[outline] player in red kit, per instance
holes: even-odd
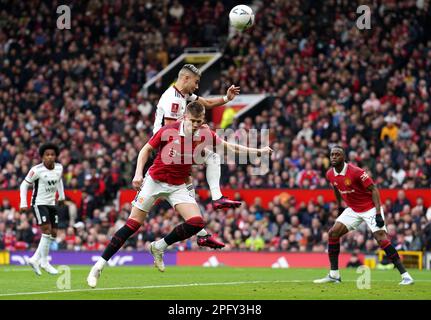
[[[102,271],[108,260],[121,248],[125,241],[137,231],[144,222],[148,213],[155,202],[160,198],[166,199],[171,205],[183,218],[184,222],[177,226],[166,236],[162,239],[152,242],[150,246],[150,251],[154,258],[154,264],[162,273],[165,269],[163,255],[166,248],[174,243],[187,239],[199,232],[206,225],[194,196],[194,189],[191,193],[186,184],[193,164],[199,161],[204,162],[204,149],[218,146],[236,153],[245,153],[261,155],[269,155],[273,150],[269,147],[259,149],[251,148],[227,142],[216,136],[214,132],[210,130],[208,126],[203,126],[205,118],[205,109],[203,105],[195,101],[188,104],[185,115],[184,120],[162,127],[139,152],[134,178],[132,182],[134,189],[139,190],[132,204],[132,211],[125,225],[115,233],[106,249],[91,270],[87,278],[87,282],[90,287],[95,287]],[[143,169],[153,150],[157,150],[157,156],[144,178]]]
[[[393,263],[401,274],[402,281],[398,284],[403,285],[409,285],[415,282],[404,267],[401,261],[397,251],[390,242],[388,238],[384,220],[384,213],[381,207],[379,191],[370,176],[362,169],[351,164],[345,163],[345,153],[343,147],[336,146],[331,149],[330,158],[332,168],[327,171],[326,177],[334,189],[340,213],[341,209],[341,202],[344,200],[348,207],[344,209],[337,219],[334,226],[329,231],[328,248],[328,252],[330,263],[330,273],[324,278],[316,280],[313,283],[326,283],[331,282],[340,283],[341,279],[338,268],[338,258],[340,250],[340,238],[348,232],[357,228],[361,223],[365,221],[372,232],[381,249],[385,251],[386,255]]]

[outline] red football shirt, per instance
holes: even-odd
[[[334,168],[329,169],[326,174],[326,177],[334,188],[337,188],[346,204],[356,212],[358,213],[365,212],[375,207],[372,198],[372,193],[366,188],[375,183],[370,176],[362,169],[351,164],[346,163],[341,173],[337,174]]]
[[[148,142],[154,149],[158,150],[157,156],[149,170],[150,176],[155,180],[168,183],[174,185],[180,185],[184,183],[186,178],[190,175],[192,165],[195,164],[197,159],[200,164],[204,163],[203,157],[199,157],[206,146],[209,149],[222,141],[208,126],[204,126],[193,134],[193,137],[186,137],[184,130],[184,121],[178,121],[173,124],[162,127]]]

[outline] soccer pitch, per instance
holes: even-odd
[[[431,271],[408,270],[417,282],[411,286],[399,286],[400,276],[395,270],[385,271],[371,271],[371,289],[358,289],[357,280],[361,275],[354,269],[341,269],[342,284],[314,284],[313,280],[327,275],[327,269],[294,269],[242,268],[220,267],[216,268],[168,266],[165,272],[161,273],[152,267],[106,267],[96,289],[89,288],[86,283],[86,277],[90,269],[90,266],[71,266],[70,271],[70,289],[63,290],[57,289],[57,282],[64,285],[66,273],[62,273],[60,277],[47,274],[37,277],[29,267],[4,266],[0,268],[0,299],[50,300],[61,299],[59,300],[123,299],[132,300],[136,299],[149,300],[287,300],[364,299],[368,300],[385,299],[431,299]]]

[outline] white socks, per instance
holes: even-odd
[[[168,246],[168,245],[163,238],[155,242],[155,247],[157,250],[161,250],[164,251]]]
[[[46,264],[48,262],[48,258],[49,248],[51,243],[53,239],[50,234],[42,234],[38,247],[31,259],[34,260],[38,260],[40,259],[42,264]]]
[[[206,176],[207,182],[209,186],[213,200],[219,200],[222,196],[220,187],[221,169],[220,165],[221,161],[220,157],[217,153],[213,153],[206,157],[205,161],[206,165]]]
[[[411,277],[408,272],[404,272],[406,273],[401,274],[401,276],[403,279],[406,278],[411,278]]]
[[[99,257],[99,258],[95,265],[98,268],[96,269],[103,270],[104,267],[107,262],[103,257]]]
[[[204,229],[203,229],[197,233],[197,236],[204,236],[208,235],[208,232]]]
[[[338,279],[339,278],[340,278],[339,270],[330,270],[330,274],[329,272],[330,277]]]

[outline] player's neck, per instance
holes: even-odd
[[[185,95],[188,93],[185,90],[184,85],[182,83],[178,82],[176,83],[174,84],[176,85],[174,85],[176,89],[180,92],[181,92],[181,94]]]
[[[344,167],[345,163],[346,162],[342,162],[342,163],[336,166],[334,166],[334,168],[337,173],[341,173]]]
[[[55,165],[55,163],[54,163],[51,165],[49,165],[43,162],[43,164],[47,169],[52,170],[54,169]]]

